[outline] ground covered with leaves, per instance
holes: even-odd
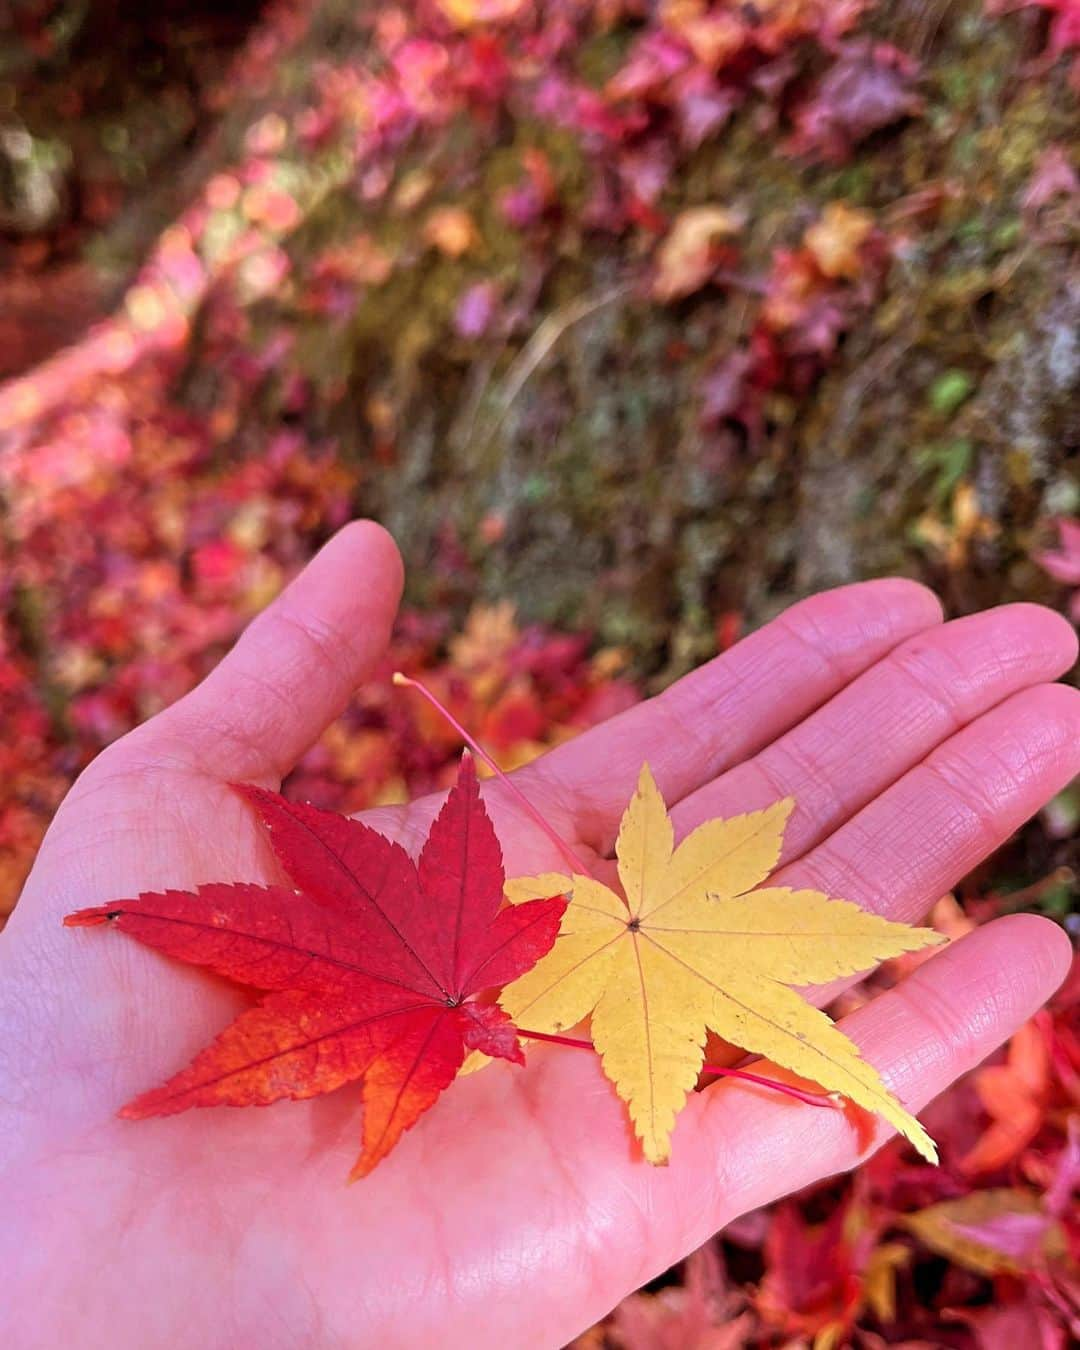
[[[12,906],[47,821],[72,778],[98,750],[189,688],[333,529],[355,513],[379,516],[400,539],[410,570],[408,607],[385,667],[421,675],[507,767],[648,694],[811,589],[894,570],[939,588],[953,613],[1021,597],[1080,612],[1078,167],[1080,13],[1075,0],[833,0],[663,0],[427,0],[407,6],[299,0],[144,16],[118,0],[104,17],[68,0],[22,5],[0,63],[0,488],[0,914]],[[934,1171],[894,1144],[853,1177],[750,1217],[582,1340],[593,1346],[1063,1346],[1080,1334],[1079,1235],[1070,1199],[1080,1168],[1080,976],[1005,1051],[927,1113],[945,1165]],[[380,677],[297,768],[288,795],[347,811],[451,781],[458,743],[426,705],[394,697]],[[934,911],[946,934],[1019,906],[1076,924],[1075,789]]]

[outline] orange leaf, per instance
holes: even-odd
[[[1030,1143],[1041,1127],[1050,1089],[1050,1059],[1043,1031],[1046,1014],[1041,1014],[1020,1028],[1010,1041],[1005,1064],[985,1068],[975,1075],[975,1088],[992,1121],[980,1139],[958,1164],[961,1171],[970,1176],[995,1170],[1009,1163]]]

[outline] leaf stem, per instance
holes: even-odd
[[[421,682],[396,671],[391,678],[395,686],[412,688],[421,694],[451,726],[478,758],[482,760],[502,784],[514,797],[534,822],[538,825],[571,865],[571,871],[584,876],[591,876],[591,871],[579,856],[558,834],[526,796],[488,753],[430,690]]]
[[[834,1093],[814,1094],[749,1071],[716,1065],[704,1064],[701,1071],[712,1075],[735,1078],[768,1088],[806,1104],[818,1107],[836,1108],[837,1104]],[[587,1040],[520,1028],[516,1029],[521,1037],[582,1049],[594,1049],[593,1044]]]

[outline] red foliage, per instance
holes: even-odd
[[[266,993],[256,1007],[243,1013],[187,1069],[123,1107],[121,1114],[134,1120],[212,1105],[246,1106],[318,1096],[356,1079],[363,1082],[363,1144],[352,1177],[366,1176],[452,1081],[469,1050],[525,1063],[515,1030],[495,1004],[475,1002],[472,995],[509,982],[527,970],[552,947],[566,903],[559,897],[504,906],[502,852],[479,793],[473,761],[467,756],[416,864],[401,847],[354,819],[288,801],[265,788],[241,788],[267,828],[276,857],[295,888],[241,884],[205,884],[196,892],[171,891],[98,906],[67,916],[69,927],[113,925],[148,946]]]
[[[811,97],[798,107],[795,114],[796,131],[791,143],[792,150],[828,160],[841,161],[849,156],[854,146],[871,134],[922,110],[922,101],[912,88],[918,67],[913,59],[891,44],[861,40],[843,43],[837,60],[817,84]]]
[[[745,109],[780,140],[780,152],[835,163],[876,132],[921,112],[913,57],[856,33],[873,0],[784,0],[758,5],[699,0],[647,5],[637,0],[423,0],[415,5],[362,7],[338,44],[293,68],[289,115],[263,114],[153,248],[115,315],[27,376],[0,386],[0,484],[6,508],[0,562],[0,916],[12,905],[42,832],[71,779],[103,746],[190,688],[332,530],[362,506],[362,474],[321,431],[346,390],[342,379],[304,364],[296,333],[306,319],[343,333],[371,296],[416,265],[420,245],[446,258],[462,242],[461,292],[450,306],[454,343],[524,342],[551,255],[580,249],[591,235],[623,235],[630,282],[646,297],[676,223],[668,190],[688,160]],[[1080,976],[999,1058],[933,1108],[945,1167],[913,1167],[891,1146],[849,1182],[793,1200],[777,1217],[750,1216],[689,1269],[685,1288],[638,1296],[609,1331],[623,1345],[757,1346],[796,1336],[828,1344],[1061,1345],[1080,1334],[1075,1144],[1068,1125],[1080,1110]],[[509,768],[638,698],[616,651],[591,655],[587,638],[516,626],[508,608],[477,608],[462,638],[447,645],[449,616],[405,614],[383,669],[294,771],[285,796],[348,812],[452,782],[459,745],[424,704],[389,694],[385,678],[394,667],[423,677]],[[776,241],[757,276],[746,273],[750,229],[707,238],[669,302],[690,307],[736,292],[743,324],[709,359],[700,386],[702,423],[751,441],[769,424],[773,399],[806,391],[877,295],[901,232],[940,212],[951,187],[934,183],[875,217],[838,201]],[[431,184],[397,175],[411,148],[444,149],[468,123],[478,160],[538,121],[560,129],[579,159],[570,178],[549,148],[523,143],[519,173],[494,198],[529,258],[520,279],[487,273],[464,220],[445,217],[401,244],[364,227],[315,251],[296,238],[331,179],[358,213],[387,206],[428,223]],[[209,101],[223,107],[234,89],[270,97],[312,24],[313,0],[277,0]],[[1020,204],[1047,231],[1075,202],[1075,174],[1062,154],[1046,155]],[[1045,63],[1078,47],[1077,0],[996,0],[993,8],[1045,10]],[[936,1205],[994,1194],[1000,1213],[953,1221],[937,1216],[937,1249],[905,1225]],[[1037,559],[1065,587],[1079,584],[1075,522],[1061,521],[1061,543]],[[580,53],[615,27],[634,35],[602,78],[586,77]],[[378,396],[368,406],[374,461],[394,456],[395,409]],[[469,563],[452,536],[440,541],[440,564],[467,583]],[[207,381],[196,398],[179,397],[180,381],[194,368]],[[734,640],[740,616],[717,618],[718,646]],[[493,512],[480,537],[497,541],[504,522]]]
[[[1062,517],[1055,521],[1059,536],[1059,544],[1057,548],[1036,553],[1035,559],[1046,572],[1057,581],[1074,589],[1069,604],[1069,611],[1075,621],[1080,623],[1080,520]]]
[[[1038,69],[1044,70],[1059,57],[1080,46],[1080,3],[1076,0],[987,0],[987,9],[992,14],[1004,14],[1018,9],[1036,7],[1048,12],[1050,18],[1046,46],[1037,64]],[[1080,56],[1073,59],[1070,78],[1073,86],[1080,90]]]
[[[869,214],[833,201],[819,220],[807,228],[799,248],[775,250],[770,271],[762,286],[763,295],[744,348],[725,353],[703,377],[701,416],[705,426],[715,427],[726,421],[738,422],[754,440],[763,428],[766,396],[778,387],[803,393],[823,370],[840,338],[869,307],[878,292],[889,256],[888,240]]]

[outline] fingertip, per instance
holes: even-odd
[[[1053,659],[1064,673],[1077,661],[1079,639],[1075,628],[1062,614],[1046,606],[1028,602],[1015,602],[998,608],[995,613],[1007,615],[1012,624],[1029,644],[1037,644],[1040,649]]]
[[[365,518],[350,521],[338,530],[316,555],[312,565],[320,564],[324,558],[332,561],[335,569],[341,566],[361,566],[383,593],[393,596],[395,605],[400,598],[404,584],[404,564],[396,542],[388,530],[375,520]]]
[[[922,623],[928,626],[940,623],[944,620],[944,610],[942,602],[936,593],[926,585],[909,578],[889,576],[861,584],[875,589],[884,602],[889,603],[898,611],[910,616],[913,621]]]
[[[920,583],[901,577],[888,577],[859,582],[814,594],[792,606],[780,619],[787,627],[816,640],[815,645],[828,649],[841,667],[864,654],[868,646],[877,646],[881,655],[900,641],[941,623],[944,617],[941,602],[933,591]]]
[[[998,941],[1006,942],[1023,963],[1025,970],[1037,992],[1039,1003],[1043,1003],[1057,991],[1068,976],[1074,957],[1073,944],[1067,932],[1057,923],[1043,916],[1030,913],[1018,913],[1000,918],[992,926]]]
[[[1068,975],[1073,957],[1072,944],[1061,926],[1044,917],[1029,913],[1016,913],[995,919],[951,943],[910,977],[907,993],[918,991],[915,1001],[917,1007],[933,1006],[933,990],[948,989],[950,1014],[966,1006],[981,1010],[978,1022],[969,1028],[976,1040],[997,1029],[1000,1039],[1044,1006]]]
[[[941,601],[935,592],[920,582],[900,576],[887,576],[853,583],[820,593],[815,599],[828,603],[849,604],[891,620],[895,626],[912,631],[939,624],[944,620],[944,609]]]
[[[1028,698],[1042,717],[1072,743],[1077,752],[1078,766],[1080,770],[1080,689],[1061,683],[1053,682],[1037,686],[1028,692]]]
[[[402,559],[391,534],[377,522],[364,519],[347,523],[323,545],[285,591],[255,622],[271,630],[283,621],[308,630],[318,644],[343,652],[342,666],[350,680],[357,676],[387,644],[402,594],[404,575]]]

